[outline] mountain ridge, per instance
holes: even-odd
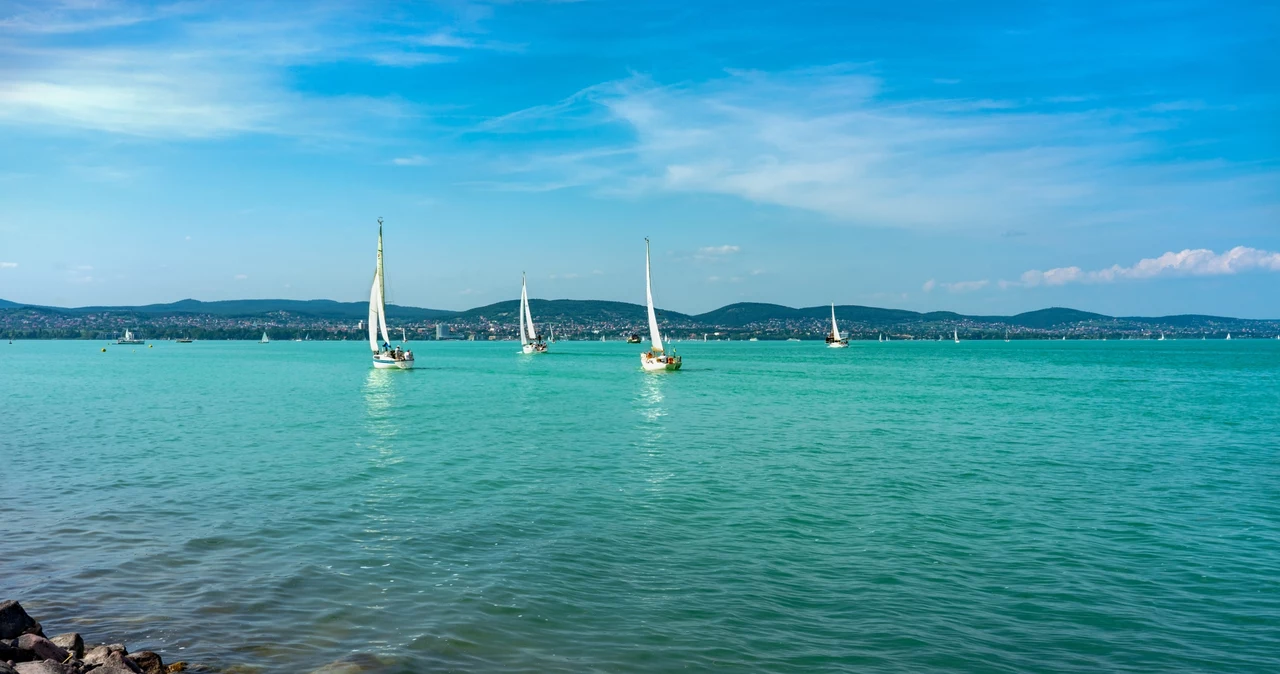
[[[1182,314],[1152,317],[1114,316],[1062,307],[1050,307],[1007,316],[995,315],[969,315],[946,311],[923,312],[858,305],[835,305],[838,320],[862,323],[920,323],[944,321],[972,321],[1041,329],[1070,323],[1117,321],[1147,322],[1186,327],[1193,327],[1221,322],[1271,322],[1275,319],[1244,319],[1196,314]],[[305,300],[259,299],[207,301],[185,299],[174,302],[143,305],[60,307],[24,304],[0,299],[0,310],[31,309],[78,315],[112,312],[161,316],[168,315],[204,315],[249,318],[281,312],[326,319],[361,320],[367,316],[368,302],[345,302],[323,299]],[[773,321],[824,320],[830,316],[831,305],[795,308],[772,303],[740,302],[699,314],[691,314],[659,309],[664,320],[709,326],[740,327]],[[531,306],[540,320],[613,321],[643,320],[644,306],[632,303],[602,300],[530,299]],[[514,317],[519,300],[511,299],[460,311],[455,311],[387,304],[389,318],[412,321]]]

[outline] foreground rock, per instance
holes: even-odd
[[[51,639],[45,638],[40,624],[29,616],[17,601],[9,600],[0,603],[0,674],[169,674],[188,670],[186,663],[176,662],[166,667],[158,653],[146,651],[130,654],[122,643],[98,645],[87,650],[82,637],[77,633],[60,634]]]

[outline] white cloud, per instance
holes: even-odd
[[[459,37],[448,31],[440,31],[433,34],[419,38],[415,41],[425,46],[433,47],[452,48],[461,48],[466,49],[475,47],[476,43],[472,39]]]
[[[0,269],[8,269],[17,268],[19,265],[15,262],[0,262]]]
[[[987,287],[990,283],[990,280],[982,280],[968,281],[945,283],[941,284],[948,292],[955,293],[963,293],[976,291]]]
[[[428,158],[418,154],[407,157],[399,157],[392,160],[392,164],[399,166],[420,166],[428,164],[430,161]]]
[[[736,245],[722,245],[720,246],[716,246],[704,247],[699,249],[699,254],[706,256],[721,256],[736,253],[740,251],[740,247]]]
[[[245,274],[237,274],[232,278],[235,280],[246,280],[249,276]]]
[[[1118,265],[1094,271],[1085,271],[1076,266],[1051,269],[1047,271],[1031,270],[1021,275],[1020,284],[1027,287],[1033,287],[1041,285],[1059,286],[1071,283],[1109,283],[1120,280],[1133,279],[1147,279],[1168,276],[1207,276],[1230,275],[1251,271],[1267,271],[1280,272],[1280,253],[1239,246],[1219,254],[1207,249],[1187,249],[1180,252],[1167,252],[1158,257],[1144,259],[1133,265],[1126,267]]]
[[[924,283],[922,287],[922,290],[927,293],[932,291],[937,285],[936,280],[930,279]]]

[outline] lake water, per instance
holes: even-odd
[[[150,349],[83,342],[0,342],[0,598],[18,598],[50,633],[71,630],[179,659],[249,672],[306,672],[357,651],[376,655],[384,671],[645,672],[683,669],[734,672],[1280,672],[1280,341],[860,343],[835,351],[816,343],[677,343],[687,363],[679,373],[641,373],[637,345],[559,342],[546,356],[522,357],[514,343],[417,343],[417,371],[372,371],[363,343],[160,342]]]

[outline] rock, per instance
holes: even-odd
[[[0,662],[23,662],[32,660],[35,656],[31,652],[19,649],[17,644],[17,640],[0,640]]]
[[[16,669],[10,666],[4,661],[0,661],[0,674],[17,674]]]
[[[165,670],[166,674],[173,674],[186,671],[188,664],[180,660],[169,665]]]
[[[75,655],[76,659],[82,659],[84,655],[84,643],[82,637],[77,633],[64,633],[53,637],[48,640],[54,644]]]
[[[16,665],[13,669],[19,674],[74,674],[74,669],[51,660],[46,660],[37,662],[27,662]]]
[[[134,662],[144,674],[166,674],[166,670],[159,655],[150,651],[141,651],[129,655],[127,659]]]
[[[104,664],[113,655],[123,656],[128,654],[123,645],[119,644],[110,644],[97,646],[85,653],[81,659],[87,664],[100,665]]]
[[[0,639],[13,639],[32,630],[39,630],[39,624],[29,616],[16,600],[8,600],[0,603]]]
[[[25,634],[18,638],[18,648],[31,651],[37,656],[35,660],[51,660],[61,663],[67,659],[67,651],[41,636],[33,634]]]

